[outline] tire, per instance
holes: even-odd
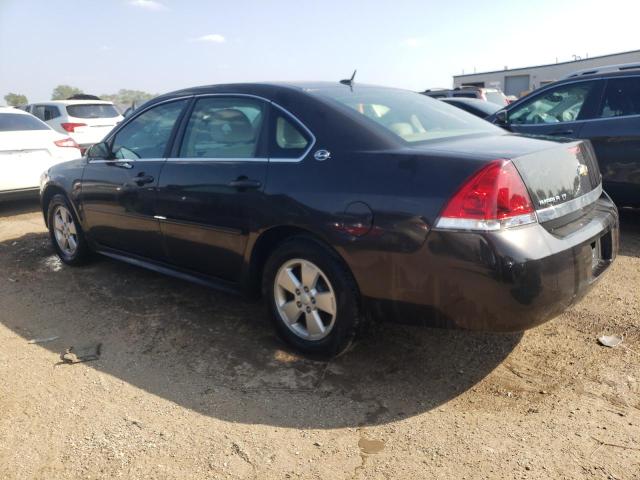
[[[306,237],[295,237],[279,245],[267,260],[263,273],[263,293],[270,316],[278,333],[284,340],[295,348],[305,353],[333,357],[343,352],[351,345],[363,320],[359,291],[353,276],[340,257],[330,249],[314,239]],[[305,275],[301,274],[304,267]],[[315,274],[313,268],[318,269]],[[297,316],[298,320],[292,321]]]
[[[50,239],[53,247],[62,262],[68,265],[75,266],[85,265],[90,260],[91,252],[77,218],[66,197],[61,194],[56,194],[52,198],[48,206],[47,217]]]

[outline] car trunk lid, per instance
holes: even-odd
[[[595,154],[589,141],[550,140],[510,134],[498,136],[468,136],[463,138],[443,139],[416,147],[421,150],[443,153],[458,157],[475,158],[482,162],[503,159],[512,161],[526,185],[541,223],[552,220],[576,211],[597,200],[601,194],[601,177]]]
[[[527,187],[541,223],[560,217],[578,210],[598,199],[601,194],[601,176],[593,149],[588,142],[580,141],[576,142],[559,144],[556,148],[548,149],[516,157],[511,160],[518,170]]]

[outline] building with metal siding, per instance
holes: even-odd
[[[546,84],[566,77],[576,71],[616,64],[640,63],[640,50],[625,52],[551,64],[512,69],[460,75],[453,76],[454,87],[468,85],[497,88],[503,90],[505,94],[519,97]]]

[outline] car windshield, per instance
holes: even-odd
[[[352,92],[350,88],[325,88],[308,90],[309,92],[331,99],[354,110],[376,124],[384,128],[406,142],[415,143],[449,137],[481,133],[501,133],[500,129],[485,121],[453,106],[421,94],[402,90],[369,87],[361,88],[355,87]]]
[[[114,106],[110,104],[79,104],[77,105],[70,105],[66,107],[68,114],[73,117],[89,119],[96,118],[113,118],[120,115]]]
[[[51,129],[47,125],[31,115],[19,113],[0,113],[0,132],[11,131],[45,130]]]

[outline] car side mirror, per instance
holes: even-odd
[[[508,114],[507,110],[503,109],[498,111],[495,115],[496,123],[499,125],[507,125],[508,123]]]
[[[96,159],[109,160],[113,158],[113,154],[110,147],[107,142],[100,142],[90,147],[87,151],[87,159],[91,160]]]

